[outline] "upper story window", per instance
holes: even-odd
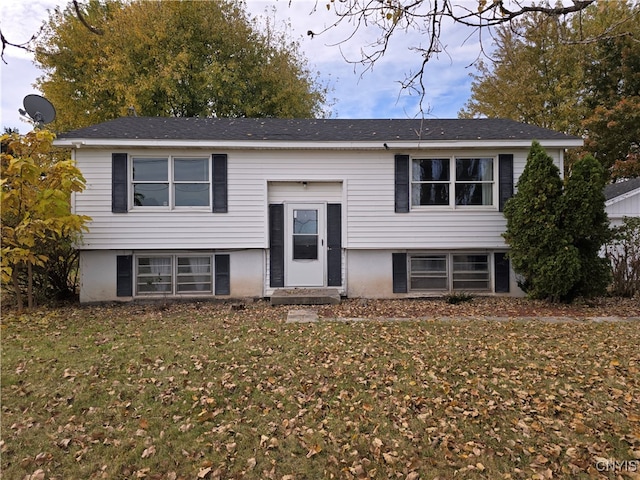
[[[132,157],[132,165],[133,205],[145,207],[166,207],[170,208],[189,207],[211,207],[211,181],[210,160],[206,157]]]
[[[495,158],[439,158],[413,159],[411,170],[411,206],[449,206],[453,207],[472,206],[493,206],[495,189],[494,170]]]

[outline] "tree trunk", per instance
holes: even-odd
[[[28,305],[28,309],[32,309],[34,305],[33,298],[33,279],[32,262],[29,261],[27,264],[27,269],[28,283],[27,287]]]
[[[20,287],[18,277],[18,266],[14,265],[11,276],[12,277],[12,281],[14,292],[16,296],[16,299],[18,312],[22,312],[23,308],[23,301]]]

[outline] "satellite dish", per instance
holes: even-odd
[[[24,110],[19,108],[19,113],[23,115],[28,115],[37,125],[41,125],[50,123],[55,119],[56,113],[55,109],[49,101],[43,97],[35,94],[26,95],[23,101]]]

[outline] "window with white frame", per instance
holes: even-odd
[[[169,208],[192,207],[209,207],[211,203],[211,178],[210,159],[206,157],[153,157],[133,156],[132,161],[132,183],[133,205],[137,207],[165,207]]]
[[[441,291],[479,291],[490,290],[490,271],[488,254],[415,254],[410,256],[409,264],[410,290]]]
[[[413,159],[411,171],[411,202],[413,207],[428,206],[448,206],[452,207],[475,206],[494,206],[495,179],[494,170],[495,159],[490,157],[474,158],[464,158],[433,158]]]
[[[155,256],[140,256],[136,258],[136,291],[137,295],[154,294],[188,294],[211,293],[213,285],[212,272],[212,256],[180,255],[159,255]]]

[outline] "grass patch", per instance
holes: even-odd
[[[4,315],[2,327],[2,473],[7,478],[21,478],[41,471],[45,478],[144,478],[163,479],[224,478],[568,478],[614,478],[619,472],[598,472],[598,459],[633,460],[640,456],[640,330],[637,323],[577,323],[489,322],[478,319],[461,322],[377,322],[284,324],[286,310],[257,303],[236,311],[224,305],[121,306],[46,310],[20,316]]]

